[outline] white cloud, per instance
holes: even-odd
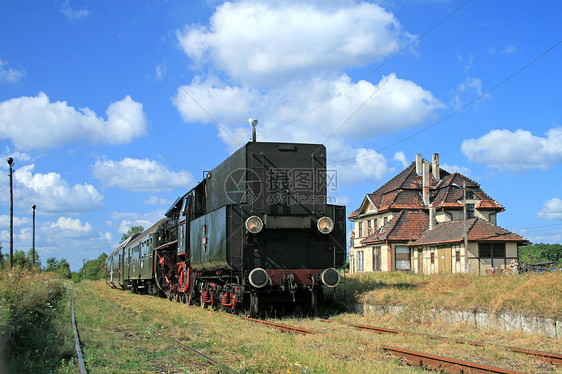
[[[86,17],[91,14],[91,12],[87,10],[81,9],[83,10],[76,10],[71,8],[70,5],[70,1],[68,0],[61,4],[61,6],[59,10],[65,17],[71,21],[78,21]]]
[[[343,145],[338,149],[332,148],[332,154],[342,155],[341,159],[350,160],[345,162],[339,162],[336,158],[334,163],[328,162],[328,169],[337,169],[338,182],[350,185],[364,181],[378,182],[391,173],[395,171],[395,168],[389,167],[387,159],[381,154],[371,149],[363,148],[353,149],[348,146]]]
[[[375,4],[345,4],[339,7],[323,7],[316,4],[255,2],[244,1],[237,3],[225,3],[219,6],[210,21],[210,26],[190,25],[176,33],[181,46],[187,55],[197,64],[212,63],[218,68],[225,71],[232,77],[238,80],[263,84],[267,82],[281,82],[289,78],[301,78],[329,70],[365,65],[397,51],[403,40],[410,38],[392,14]]]
[[[3,159],[7,159],[8,157],[12,157],[16,165],[18,162],[27,162],[31,160],[31,156],[28,154],[24,152],[17,152],[11,151],[9,147],[7,146],[5,147],[5,151],[0,157]],[[7,170],[8,166],[6,163],[5,167]],[[4,169],[4,165],[2,165],[3,170]]]
[[[97,144],[118,144],[129,143],[134,137],[145,135],[147,122],[143,111],[143,104],[133,101],[130,96],[126,96],[123,100],[110,104],[106,112],[107,120],[101,118],[88,108],[82,108],[78,110],[63,101],[51,103],[45,93],[41,92],[35,97],[23,97],[11,99],[0,103],[0,138],[11,139],[12,143],[19,149],[26,150],[30,149],[60,147],[75,142],[87,142]]]
[[[395,153],[393,160],[401,163],[402,167],[405,168],[409,166],[410,164],[407,159],[404,153],[405,152],[400,151]]]
[[[23,218],[14,216],[13,219],[13,223],[14,227],[16,227],[24,225],[29,225],[31,221],[29,218]],[[0,215],[0,227],[5,227],[9,228],[10,226],[10,216],[8,215]]]
[[[558,198],[553,198],[547,201],[546,201],[541,209],[538,213],[538,217],[543,219],[550,220],[562,220],[562,200]]]
[[[186,122],[197,122],[212,123],[211,119],[187,93],[197,98],[199,104],[212,114],[221,125],[218,129],[220,138],[233,149],[250,140],[251,130],[247,123],[248,113],[258,118],[258,141],[287,141],[317,143],[327,143],[332,161],[370,152],[364,149],[354,149],[344,143],[354,139],[373,139],[380,135],[414,127],[429,119],[435,110],[443,106],[432,94],[411,81],[394,76],[382,77],[377,85],[361,80],[353,89],[346,90],[352,83],[347,74],[333,79],[312,79],[306,82],[291,82],[284,86],[263,91],[245,86],[226,86],[214,79],[201,82],[196,80],[190,85],[178,90],[174,102]],[[386,162],[377,166],[373,160],[380,156],[374,152],[373,156],[355,162],[355,167],[366,168],[350,174],[348,166],[341,174],[346,182],[359,182],[361,177],[376,180],[387,172]],[[329,100],[320,110],[313,110]],[[302,117],[307,111],[311,114]],[[298,121],[290,121],[300,117]]]
[[[91,225],[86,222],[83,226],[79,219],[75,219],[66,217],[60,217],[56,222],[51,222],[48,227],[53,230],[58,230],[72,233],[77,235],[81,235],[85,233],[90,233],[93,229]]]
[[[464,166],[460,166],[455,164],[452,165],[444,163],[440,165],[441,168],[452,174],[453,173],[457,172],[465,176],[469,177],[471,174],[471,170],[468,168]]]
[[[118,187],[126,190],[135,191],[164,191],[176,188],[182,188],[186,190],[193,185],[195,180],[190,172],[183,170],[176,172],[170,171],[157,162],[146,159],[139,159],[125,158],[119,162],[105,159],[99,160],[94,164],[94,176],[100,180],[108,187]]]
[[[113,220],[117,221],[121,221],[118,225],[117,232],[121,233],[125,233],[133,226],[143,226],[144,229],[147,229],[164,217],[165,210],[157,210],[157,211],[145,213],[145,214],[125,212],[113,212],[111,218]],[[113,225],[113,221],[108,224]]]
[[[194,80],[191,85],[178,89],[174,102],[186,122],[200,122],[209,123],[213,121],[201,108],[199,104],[207,110],[222,125],[221,136],[230,146],[237,146],[246,142],[250,135],[250,127],[246,125],[249,112],[261,121],[257,131],[261,139],[324,142],[337,130],[337,137],[364,138],[397,131],[418,125],[430,117],[434,110],[443,106],[432,94],[411,81],[392,76],[384,77],[375,85],[366,81],[360,81],[351,89],[345,90],[353,84],[346,74],[339,77],[330,79],[317,78],[306,82],[293,82],[285,86],[265,91],[243,86],[226,86],[213,79],[202,82]],[[300,117],[302,118],[286,127],[283,123]],[[225,133],[224,128],[235,137],[237,143]],[[313,110],[329,100],[320,110]],[[302,113],[312,112],[303,118]],[[190,96],[197,97],[197,104]]]
[[[20,81],[25,75],[25,70],[19,70],[9,67],[7,62],[0,60],[0,83],[6,82],[9,83],[16,83]]]
[[[178,40],[191,60],[203,70],[212,73],[208,76],[196,76],[190,84],[180,87],[172,100],[187,123],[217,123],[219,137],[233,150],[248,141],[251,136],[251,128],[246,122],[251,115],[261,121],[257,129],[259,141],[283,141],[327,144],[330,160],[339,160],[357,156],[361,157],[342,166],[339,176],[343,183],[354,183],[365,180],[377,181],[392,170],[383,156],[365,147],[351,147],[351,143],[370,141],[383,134],[393,133],[423,124],[434,115],[435,110],[444,107],[431,93],[413,82],[390,74],[373,83],[366,80],[353,81],[343,70],[372,63],[395,53],[412,36],[404,32],[394,16],[377,5],[365,3],[315,2],[304,5],[296,1],[279,3],[243,1],[235,4],[228,3],[218,6],[207,27],[190,25],[177,33]]]
[[[504,171],[513,172],[524,172],[533,169],[547,169],[554,164],[562,162],[562,126],[548,130],[545,137],[536,136],[525,130],[519,129],[514,132],[507,130],[493,130],[480,138],[464,140],[461,146],[463,154],[471,161]]]
[[[32,164],[14,170],[13,178],[14,190],[23,201],[30,202],[37,205],[37,210],[43,213],[63,213],[70,214],[96,210],[103,207],[103,197],[92,185],[86,184],[77,184],[70,186],[66,181],[61,178],[60,174],[52,172],[45,174],[33,172],[35,166]],[[8,201],[8,187],[0,186],[0,201]]]
[[[150,196],[150,198],[144,201],[145,204],[150,205],[168,205],[172,204],[172,201],[169,200],[164,198],[159,198],[156,196]]]

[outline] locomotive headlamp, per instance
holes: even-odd
[[[340,281],[340,277],[339,273],[336,269],[332,268],[327,268],[322,272],[320,277],[323,284],[327,286],[332,288],[338,285]]]
[[[317,227],[320,232],[324,234],[328,234],[333,231],[334,225],[334,224],[331,218],[327,217],[321,217],[317,222]]]
[[[269,276],[266,271],[262,268],[254,268],[250,273],[248,278],[251,285],[256,288],[260,288],[264,287],[267,283],[269,279]]]
[[[263,222],[259,217],[255,216],[251,216],[246,220],[245,225],[246,228],[250,233],[255,234],[259,233],[263,228]]]

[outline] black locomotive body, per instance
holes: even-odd
[[[345,207],[329,204],[327,191],[335,182],[335,175],[326,169],[326,150],[324,145],[251,142],[243,146],[205,176],[204,180],[174,203],[156,229],[158,244],[152,246],[152,279],[125,281],[123,285],[133,287],[152,283],[169,297],[190,303],[198,301],[204,306],[221,306],[234,310],[244,308],[256,315],[263,304],[280,303],[287,305],[298,303],[311,311],[315,309],[317,300],[322,297],[322,286],[335,287],[339,281],[338,269],[345,263]],[[126,245],[115,251],[127,252]],[[125,254],[122,261],[128,261]]]

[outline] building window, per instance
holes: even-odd
[[[381,271],[381,248],[380,246],[376,246],[374,247],[373,248],[373,270],[376,271]]]
[[[472,200],[474,199],[474,195],[472,191],[466,191],[466,199],[468,200]]]
[[[373,220],[374,226],[374,231],[377,232],[378,230],[378,220],[376,219]]]
[[[435,260],[435,254],[436,253],[432,252],[430,254],[430,260],[431,264],[434,264]]]
[[[359,222],[358,225],[359,225],[358,230],[358,235],[359,237],[363,237],[363,222]]]
[[[455,258],[456,262],[460,262],[460,250],[457,249],[455,253]]]
[[[505,243],[478,243],[479,251],[479,257],[484,258],[505,258]]]
[[[396,246],[395,249],[395,266],[396,270],[410,270],[410,251],[408,247],[406,246]]]
[[[385,225],[388,221],[388,217],[384,217],[384,223]]]
[[[367,221],[368,227],[367,235],[371,235],[373,233],[372,228],[372,222],[373,221],[369,220]]]
[[[474,218],[474,204],[466,204],[466,217],[467,219]]]
[[[357,271],[364,271],[364,252],[362,251],[358,251],[357,254]]]

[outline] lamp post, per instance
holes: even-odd
[[[12,157],[7,158],[7,163],[9,164],[10,174],[9,172],[10,186],[10,268],[13,268],[13,191],[12,186],[13,188],[12,182],[13,170],[12,168],[14,164],[14,161]]]
[[[35,214],[36,206],[35,203],[32,207],[33,213],[33,229],[32,248],[32,268],[36,267],[35,266],[35,257],[36,259],[35,252]]]

